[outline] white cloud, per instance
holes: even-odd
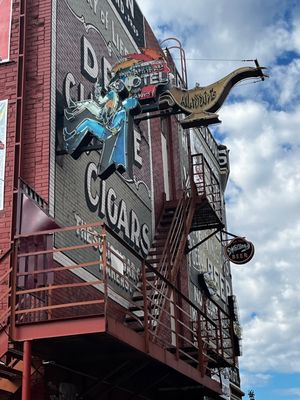
[[[300,372],[300,314],[299,307],[300,273],[298,258],[300,247],[300,171],[298,167],[300,156],[300,136],[295,134],[295,127],[299,126],[300,120],[299,104],[294,111],[271,111],[266,104],[250,100],[225,106],[222,111],[223,125],[218,129],[225,137],[225,142],[230,149],[231,163],[231,179],[234,184],[230,185],[228,192],[229,199],[227,211],[231,229],[234,233],[245,234],[255,244],[256,252],[252,262],[243,267],[233,267],[234,283],[240,304],[244,338],[243,342],[244,356],[241,360],[242,367],[251,373],[272,371],[291,372]]]
[[[270,374],[266,374],[258,373],[248,374],[244,375],[242,371],[241,376],[241,378],[244,386],[249,388],[263,386],[270,381],[272,377]]]
[[[271,66],[276,59],[279,53],[289,51],[300,51],[299,38],[297,32],[300,28],[296,17],[299,6],[294,4],[294,14],[287,20],[286,15],[287,4],[279,0],[264,0],[263,7],[260,0],[243,1],[237,0],[226,1],[222,0],[187,0],[183,2],[177,2],[175,8],[173,1],[169,0],[159,3],[148,0],[139,0],[138,2],[145,14],[156,34],[161,40],[174,35],[183,43],[188,58],[220,59],[231,60],[253,59],[258,58],[262,65]],[[197,81],[202,85],[210,83],[215,79],[219,79],[241,63],[188,61],[189,81],[192,87]]]
[[[158,3],[151,0],[138,0],[145,14],[161,40],[172,35],[182,40],[188,59],[249,59],[258,58],[260,64],[269,67],[270,78],[263,82],[236,87],[219,113],[222,124],[213,130],[224,137],[224,141],[230,150],[231,174],[227,195],[228,199],[227,210],[230,232],[245,236],[255,244],[255,255],[252,261],[244,266],[233,266],[234,287],[238,297],[243,328],[243,356],[240,361],[243,372],[243,382],[246,386],[267,384],[275,372],[300,372],[300,313],[299,308],[300,274],[299,258],[300,246],[300,129],[300,2],[275,0],[246,0],[187,0],[174,4],[173,0]],[[202,85],[213,83],[244,63],[231,62],[188,60],[190,87],[198,82]],[[299,397],[299,388],[289,388],[284,394]]]
[[[278,391],[280,395],[285,396],[293,396],[293,399],[295,395],[299,400],[300,398],[300,387],[293,387],[291,388],[285,389]],[[295,400],[297,400],[296,398]]]

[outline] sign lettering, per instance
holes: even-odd
[[[144,38],[144,27],[143,16],[135,0],[113,0],[112,3],[126,26],[133,39],[135,40],[139,47],[144,47],[145,43]]]
[[[108,188],[105,181],[100,180],[97,175],[97,165],[91,162],[88,165],[86,169],[85,186],[86,203],[91,212],[97,213],[99,218],[102,219],[106,218],[109,225],[114,231],[118,233],[121,232],[124,240],[131,244],[135,249],[145,255],[148,253],[150,246],[149,228],[147,224],[141,224],[138,217],[133,209],[130,209],[123,199],[118,199],[115,190],[111,187]]]
[[[228,259],[232,262],[236,264],[244,264],[251,260],[254,254],[254,248],[253,244],[245,239],[240,237],[237,237],[230,241],[230,242],[225,248],[225,254]]]

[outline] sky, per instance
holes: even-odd
[[[165,1],[138,0],[139,5],[160,41],[174,36],[181,41],[186,53],[189,88],[194,87],[197,81],[202,87],[220,79],[236,68],[255,64],[241,61],[257,59],[261,65],[267,67],[270,78],[262,82],[246,81],[235,87],[218,113],[222,124],[210,128],[214,135],[230,149],[231,174],[226,193],[229,231],[251,240],[255,246],[255,257],[245,266],[232,265],[235,293],[238,297],[240,316],[243,329],[243,355],[240,360],[243,391],[254,390],[256,400],[300,400],[300,196],[300,0],[203,0]]]

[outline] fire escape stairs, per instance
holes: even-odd
[[[146,260],[146,264],[150,264],[151,268],[146,269],[146,297],[155,305],[150,311],[158,323],[165,298],[167,297],[167,285],[156,275],[155,271],[158,272],[173,285],[175,285],[179,269],[187,247],[188,234],[193,231],[200,230],[222,228],[224,227],[220,213],[219,197],[207,196],[205,191],[199,194],[195,186],[188,196],[185,192],[182,197],[178,200],[165,201],[162,213],[158,224],[156,230],[153,241]],[[135,305],[130,307],[131,315],[127,315],[125,320],[127,325],[136,331],[143,332],[144,328],[144,316],[143,305],[144,297],[142,291],[134,293],[133,298]],[[142,287],[142,280],[139,285]],[[214,201],[216,197],[219,201]],[[210,191],[209,187],[205,189]]]
[[[190,197],[183,195],[180,200],[166,201],[154,237],[154,238],[145,263],[151,266],[146,271],[146,296],[153,306],[151,310],[152,315],[156,321],[156,326],[159,319],[159,310],[161,310],[164,300],[167,295],[167,286],[163,280],[158,278],[154,271],[157,271],[174,286],[182,258],[185,252],[188,235],[194,212],[194,200]],[[143,332],[144,328],[144,320],[143,303],[144,299],[142,291],[134,293],[133,298],[135,305],[130,308],[131,314],[126,316],[126,324],[138,332]],[[142,281],[139,286],[142,287]],[[152,326],[153,330],[156,327]]]
[[[125,318],[126,325],[137,332],[143,334],[146,323],[155,337],[159,337],[160,322],[164,310],[172,293],[167,281],[172,285],[176,287],[176,280],[182,260],[186,253],[188,234],[193,231],[223,228],[220,188],[218,183],[203,157],[199,155],[193,159],[193,185],[189,193],[184,193],[180,200],[166,201],[154,237],[150,250],[146,259],[145,277],[144,281],[146,286],[144,294],[141,290],[133,295],[133,300],[135,304],[130,307],[130,313]],[[206,350],[211,353],[207,363],[207,367],[217,367],[230,365],[226,360],[211,348]],[[195,347],[184,349],[186,356],[180,357],[192,366],[196,368],[196,363],[192,361],[189,352],[195,352]],[[148,321],[144,321],[144,301],[146,301],[148,309]],[[140,281],[140,287],[142,288],[144,282]]]
[[[0,378],[0,398],[4,400],[9,399],[11,395],[17,391],[21,385],[23,368],[22,355],[19,358],[19,353],[14,349],[14,345],[11,343],[9,335],[9,309],[8,309],[1,313],[0,320]]]
[[[10,343],[8,349],[5,354],[1,357],[0,364],[0,396],[1,400],[7,400],[11,399],[12,395],[16,393],[20,389],[22,384],[23,364],[23,352],[16,347],[13,343]],[[33,376],[42,364],[41,360],[32,357],[31,370],[32,381],[34,381]]]
[[[10,277],[11,269],[10,269],[0,277],[0,286],[1,290],[0,303],[1,307],[0,316],[0,400],[7,400],[20,389],[22,383],[23,363],[23,353],[13,341],[10,336],[11,310],[9,303],[11,296]],[[11,251],[9,249],[0,259],[0,264],[4,265],[6,258],[10,255]],[[39,365],[35,359],[32,365],[32,374],[35,372]]]

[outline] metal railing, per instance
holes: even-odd
[[[9,282],[10,274],[12,270],[11,268],[5,272],[0,278],[0,331],[7,326],[7,325],[11,310],[9,303],[10,303],[11,292],[11,288]]]
[[[206,199],[221,221],[222,219],[222,210],[221,195],[220,186],[219,182],[205,158],[203,154],[195,154],[191,156],[192,160],[192,180],[194,184],[196,195],[205,199]]]
[[[154,304],[151,308],[151,314],[156,317],[156,330],[159,326],[158,319],[162,317],[161,309],[164,309],[164,304],[166,301],[166,297],[170,296],[170,289],[168,286],[168,282],[175,284],[176,279],[182,260],[184,252],[186,248],[186,243],[192,221],[194,210],[193,198],[189,197],[184,193],[178,202],[166,239],[160,260],[156,269],[165,280],[159,279],[158,275],[153,274],[150,270],[147,272],[147,276],[152,278],[151,284],[148,285],[147,294]]]
[[[213,301],[203,298],[201,309],[197,307],[186,297],[165,277],[149,264],[140,259],[139,276],[134,278],[130,273],[124,273],[126,260],[119,252],[114,250],[107,241],[105,225],[97,223],[58,229],[16,236],[13,255],[14,263],[12,274],[12,295],[11,322],[14,326],[90,316],[101,315],[117,319],[131,330],[144,336],[146,350],[152,341],[200,371],[202,375],[210,374],[210,370],[219,366],[235,366],[235,357],[233,353],[231,336],[232,332],[230,317]],[[140,302],[135,300],[140,296]],[[118,306],[118,313],[114,312]]]
[[[104,297],[100,295],[99,288],[103,288],[103,278],[100,274],[100,267],[105,250],[105,228],[100,221],[99,223],[57,229],[16,236],[15,242],[13,276],[12,280],[15,284],[15,289],[13,289],[14,305],[12,312],[12,319],[16,325],[24,323],[39,322],[47,320],[64,319],[98,313],[103,313]],[[87,242],[82,241],[82,231],[86,231]]]

